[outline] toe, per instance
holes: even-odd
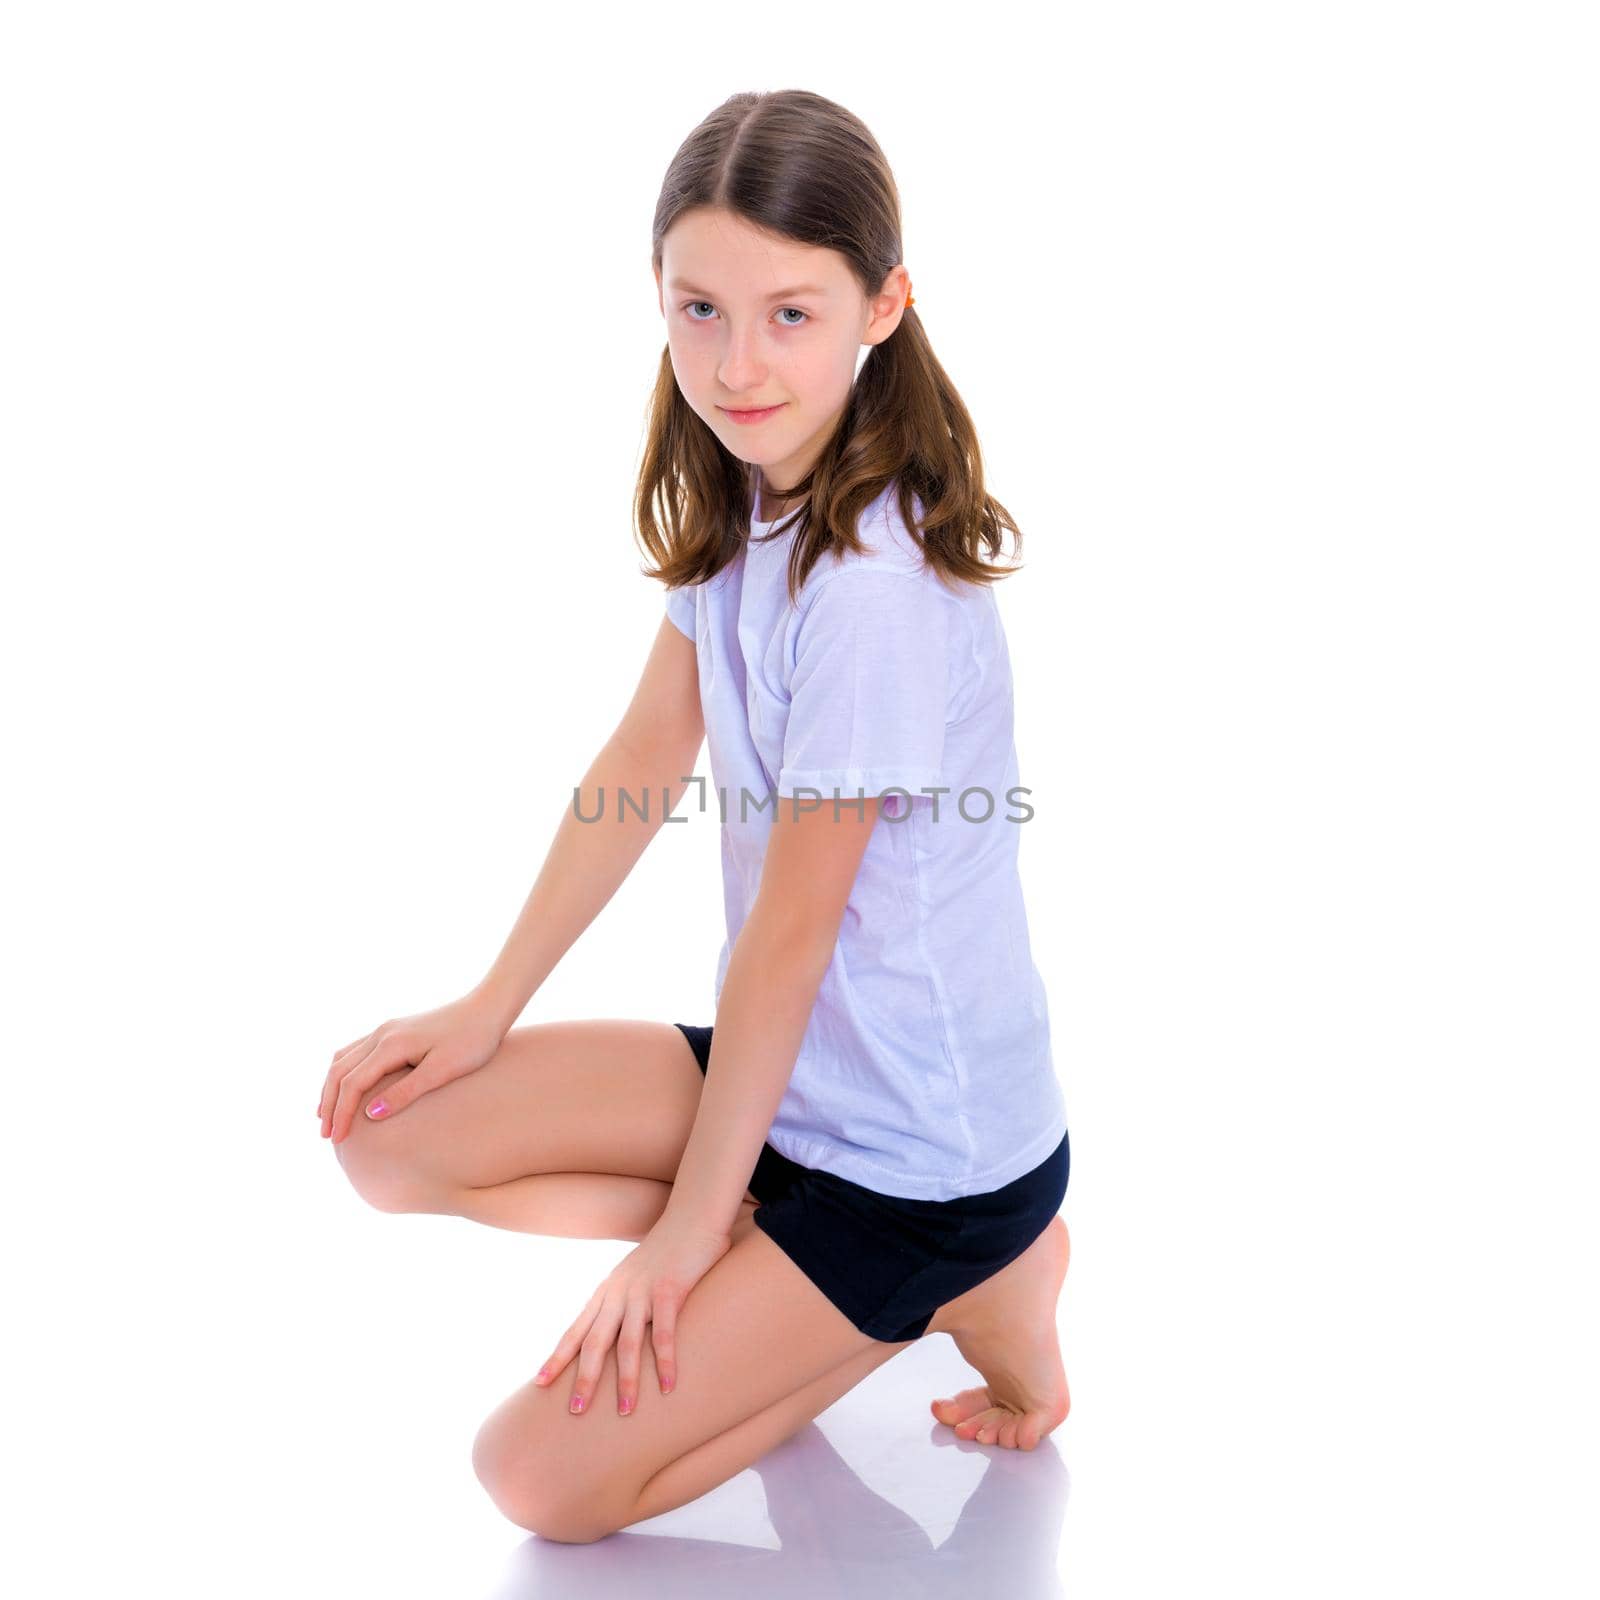
[[[957,1426],[956,1431],[959,1436],[969,1438],[977,1438],[981,1442],[992,1442],[993,1434],[1005,1414],[1000,1408],[988,1407],[967,1418]],[[990,1436],[987,1440],[982,1437],[986,1431]]]
[[[1017,1421],[1016,1414],[1006,1407],[995,1407],[988,1413],[976,1437],[978,1442],[988,1445],[998,1445],[1003,1443],[1002,1436],[1003,1430]]]
[[[1003,1447],[1012,1449],[1016,1448],[1020,1423],[1020,1419],[1012,1417],[1002,1424],[999,1432],[998,1441]]]
[[[979,1414],[989,1407],[990,1401],[986,1388],[979,1387],[964,1390],[951,1398],[933,1402],[932,1411],[936,1419],[953,1427]]]
[[[1060,1407],[1030,1411],[1020,1420],[1018,1432],[1018,1443],[1020,1448],[1032,1450],[1065,1419],[1066,1409],[1064,1405]]]

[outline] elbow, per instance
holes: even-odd
[[[688,730],[665,729],[652,736],[624,724],[619,726],[611,735],[611,743],[638,778],[640,786],[663,785],[673,789],[692,780],[694,763],[703,742],[703,733],[697,735]]]

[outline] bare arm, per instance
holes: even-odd
[[[694,643],[664,617],[630,706],[582,779],[574,801],[567,803],[543,865],[501,953],[473,992],[505,1030],[510,1028],[536,990],[614,894],[681,797],[704,735]],[[619,809],[618,791],[627,792],[630,802]]]
[[[837,804],[779,797],[756,901],[731,951],[716,1016],[707,1076],[696,1117],[664,1214],[687,1225],[725,1233],[731,1230],[753,1167],[789,1081],[820,985],[833,953],[844,909],[880,806],[877,799]]]

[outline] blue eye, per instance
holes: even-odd
[[[695,301],[686,303],[683,309],[687,312],[692,312],[692,307],[703,306],[708,306],[712,303],[705,301]],[[785,311],[793,311],[798,316],[803,319],[809,320],[809,314],[793,307],[780,308],[780,312]],[[690,322],[709,322],[710,318],[702,318],[690,314],[689,318]],[[801,326],[800,322],[780,324],[791,328]]]

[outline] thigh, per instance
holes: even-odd
[[[641,1353],[638,1406],[628,1417],[617,1413],[617,1348],[609,1350],[589,1410],[574,1416],[568,1409],[577,1374],[576,1358],[547,1389],[528,1381],[489,1415],[474,1447],[475,1468],[498,1505],[517,1523],[559,1539],[590,1538],[626,1522],[647,1483],[671,1463],[872,1349],[885,1361],[902,1348],[863,1335],[759,1229],[745,1228],[731,1249],[690,1292],[676,1323],[677,1382],[672,1395],[661,1395],[648,1324]],[[727,1477],[751,1463],[739,1460],[725,1463]]]
[[[430,1185],[484,1187],[542,1173],[595,1173],[674,1181],[697,1112],[704,1080],[683,1032],[667,1021],[573,1020],[540,1023],[511,1029],[494,1057],[477,1070],[425,1094],[390,1119],[374,1122],[359,1114],[340,1149],[341,1159],[398,1168]],[[415,1069],[407,1066],[379,1081],[381,1085],[399,1081]]]

